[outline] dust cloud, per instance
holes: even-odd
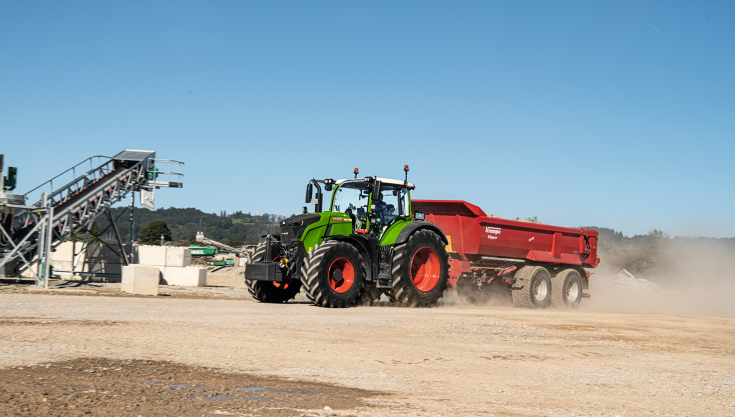
[[[658,249],[658,256],[665,261],[664,268],[648,277],[634,276],[626,271],[615,271],[613,266],[604,267],[605,258],[601,255],[602,265],[590,278],[590,299],[583,300],[581,308],[588,311],[680,315],[714,316],[735,318],[735,249],[729,240],[698,238],[684,238],[679,237],[669,240]]]

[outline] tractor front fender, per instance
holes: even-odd
[[[400,232],[397,237],[395,241],[395,245],[404,244],[412,234],[420,230],[429,230],[437,234],[446,245],[449,243],[447,238],[443,232],[435,225],[427,221],[417,220],[419,221],[414,221],[406,225]]]

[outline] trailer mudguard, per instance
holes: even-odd
[[[449,243],[447,238],[443,232],[437,226],[432,223],[425,221],[418,220],[410,223],[405,226],[399,233],[395,240],[394,244],[397,245],[405,243],[411,235],[415,232],[419,230],[426,229],[430,230],[435,233],[441,238],[445,245]]]

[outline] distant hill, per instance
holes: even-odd
[[[135,235],[137,239],[140,229],[148,225],[151,221],[158,220],[164,221],[172,232],[172,241],[192,240],[199,229],[201,221],[203,231],[206,237],[216,240],[225,242],[236,240],[249,243],[253,243],[261,241],[264,234],[277,232],[278,226],[285,216],[270,214],[254,215],[238,211],[230,214],[223,212],[219,214],[206,213],[194,208],[175,208],[159,209],[152,211],[142,208],[136,208],[135,215]],[[117,219],[116,224],[124,240],[129,240],[130,234],[130,210],[123,207],[111,209],[112,216]],[[106,217],[101,217],[97,220],[104,231],[108,224]],[[109,230],[104,236],[105,240],[115,239]]]

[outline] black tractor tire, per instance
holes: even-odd
[[[420,230],[410,236],[406,243],[395,248],[392,271],[393,286],[392,290],[394,301],[403,306],[418,307],[432,306],[441,298],[446,288],[449,274],[449,256],[445,248],[445,244],[437,234],[428,230]]]
[[[582,292],[583,286],[582,279],[579,272],[571,267],[560,272],[552,278],[552,284],[551,303],[552,307],[571,308],[577,308],[580,304],[582,297]]]
[[[249,280],[245,280],[248,291],[256,300],[266,303],[284,303],[294,298],[299,292],[302,285],[300,281],[290,279],[282,282]],[[249,257],[249,263],[257,262],[262,260],[265,253],[265,243],[260,243]]]
[[[516,272],[515,276],[516,280],[513,285],[512,292],[513,303],[515,307],[533,309],[546,308],[550,305],[551,301],[552,284],[550,275],[547,269],[541,266],[524,266]]]
[[[344,308],[355,304],[363,290],[366,271],[366,266],[357,249],[348,243],[331,240],[315,246],[304,259],[301,271],[302,278],[308,298],[315,304],[319,306],[333,308]]]

